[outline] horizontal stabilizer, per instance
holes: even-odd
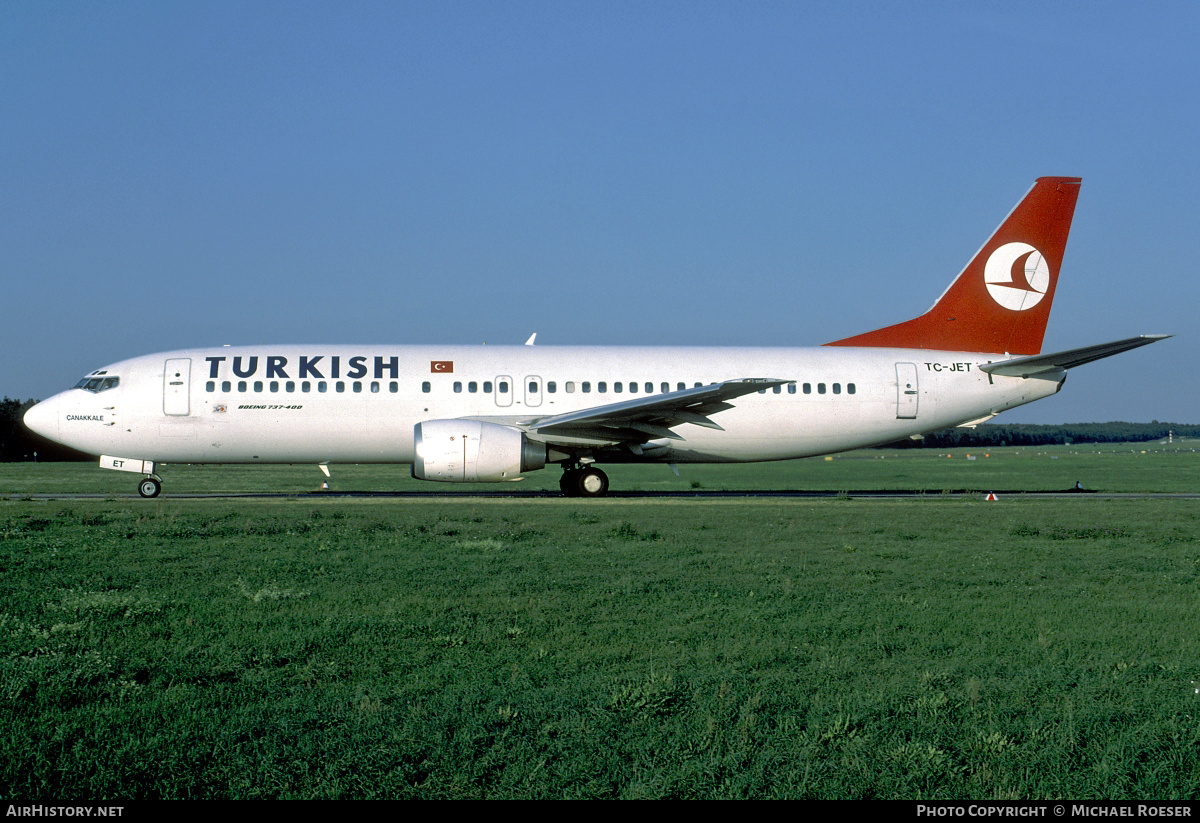
[[[1065,370],[1149,344],[1173,336],[1172,335],[1144,335],[1112,342],[1047,354],[1042,354],[983,364],[978,366],[980,370],[990,374],[1008,376],[1029,377],[1048,372]]]

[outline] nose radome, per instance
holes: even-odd
[[[60,420],[58,395],[36,404],[27,410],[23,418],[24,424],[31,430],[42,436],[57,442],[59,438],[59,424]]]

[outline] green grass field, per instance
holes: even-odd
[[[931,450],[864,450],[832,457],[747,465],[681,465],[677,478],[667,466],[605,465],[614,491],[761,490],[922,490],[932,494],[944,491],[1055,491],[1069,489],[1078,481],[1087,489],[1106,492],[1194,492],[1200,490],[1200,441],[1177,438],[1175,443],[1095,444],[939,452]],[[553,467],[532,473],[519,482],[500,484],[447,484],[413,480],[407,466],[332,466],[329,480],[314,466],[171,466],[163,467],[163,494],[266,491],[300,494],[317,490],[324,481],[335,491],[405,491],[438,492],[453,495],[482,490],[557,491],[560,471]],[[93,463],[33,464],[0,462],[0,495],[71,493],[134,494],[139,475],[100,469]]]
[[[1200,544],[1200,500],[1056,499],[932,495],[906,500],[351,499],[301,495],[273,500],[19,500],[0,501],[0,794],[9,799],[489,797],[1194,798],[1200,795]],[[1085,486],[1105,490],[1195,491],[1195,454],[1176,449],[981,456],[976,460],[892,453],[761,467],[781,473],[756,477],[750,470],[613,468],[625,488],[763,483],[767,488],[1013,488]],[[170,467],[165,491],[266,487],[307,492],[323,479],[314,467],[277,470]],[[118,481],[101,491],[130,492],[133,477],[82,466],[0,467],[5,492],[32,494]],[[334,467],[334,486],[426,488],[390,469]]]

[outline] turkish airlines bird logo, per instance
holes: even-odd
[[[453,361],[431,361],[431,373],[453,373]]]
[[[989,294],[1002,307],[1016,311],[1028,310],[1040,302],[1049,286],[1050,278],[1049,267],[1042,254],[1034,247],[1026,243],[1014,242],[1000,246],[991,253],[985,266],[984,279]]]

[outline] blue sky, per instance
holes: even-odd
[[[151,351],[228,343],[521,343],[534,331],[540,344],[814,345],[905,319],[924,312],[1039,175],[1082,175],[1084,183],[1044,346],[1053,351],[1146,333],[1175,333],[1174,339],[1074,370],[1061,394],[1003,415],[997,422],[1200,421],[1200,390],[1192,361],[1200,325],[1196,266],[1200,221],[1200,4],[1077,2],[379,2],[45,2],[0,3],[0,343],[0,394],[47,397],[102,364]]]

